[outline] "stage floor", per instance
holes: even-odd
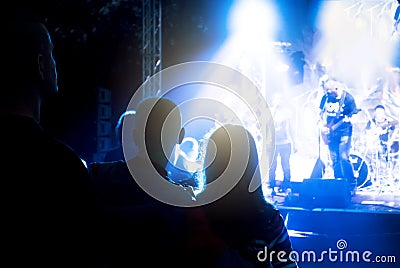
[[[321,206],[312,207],[304,206],[299,199],[301,194],[297,191],[294,191],[290,197],[285,193],[279,193],[275,196],[267,195],[267,200],[275,204],[279,208],[287,209],[290,208],[297,208],[317,210],[335,210],[355,212],[367,212],[400,213],[400,193],[389,191],[385,192],[376,187],[365,187],[357,190],[353,196],[351,196],[350,202],[346,206],[339,204],[336,206],[332,203],[325,207]],[[294,184],[294,189],[301,187],[300,182]]]
[[[400,213],[400,165],[381,171],[381,176],[375,176],[371,170],[371,165],[364,165],[363,169],[364,173],[359,174],[360,183],[356,190],[352,195],[350,201],[346,206],[332,204],[328,207],[344,210],[366,212],[376,211],[396,213]],[[302,204],[296,202],[298,199],[303,186],[305,181],[309,179],[318,157],[303,155],[298,153],[292,155],[291,162],[291,180],[293,188],[292,193],[293,198],[289,197],[284,193],[279,193],[275,196],[270,196],[271,190],[268,186],[267,175],[263,186],[263,190],[268,201],[275,203],[279,207],[302,207]],[[279,185],[283,178],[282,170],[278,167],[276,174],[277,184]],[[353,155],[353,159],[358,161],[362,158]],[[322,187],[321,191],[327,192],[330,190]],[[321,180],[334,180],[329,178],[321,178]],[[336,191],[341,189],[333,188],[332,191]],[[318,192],[320,189],[311,189]]]

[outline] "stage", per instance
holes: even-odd
[[[350,154],[350,161],[353,166],[353,170],[358,180],[356,189],[352,194],[346,205],[346,209],[365,209],[369,210],[373,207],[384,210],[389,209],[400,210],[400,167],[399,160],[379,161],[373,161],[364,154],[356,153],[354,149]],[[311,150],[298,151],[290,157],[291,172],[292,194],[293,198],[288,202],[295,203],[301,192],[307,193],[310,189],[321,194],[332,192],[336,193],[336,196],[340,196],[340,192],[345,195],[345,183],[340,184],[337,180],[333,179],[333,171],[326,170],[322,177],[314,178],[312,182],[312,172],[320,158],[323,164],[327,163],[325,148],[322,148],[319,154],[310,154]],[[266,196],[271,201],[279,205],[283,205],[288,199],[285,193],[280,194],[272,198],[270,194],[271,190],[268,186],[268,175],[263,175],[264,181],[263,186],[263,190]],[[276,171],[276,178],[278,187],[283,178],[283,174],[279,164],[280,159],[278,157],[278,167]],[[335,208],[344,207],[340,204],[331,203],[330,206]],[[322,186],[322,190],[317,188]]]

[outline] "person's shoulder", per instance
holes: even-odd
[[[265,220],[267,220],[267,222],[271,222],[275,220],[278,215],[279,217],[280,213],[280,212],[277,206],[276,205],[269,202],[265,202],[263,207],[260,211],[260,213]]]
[[[1,137],[7,140],[5,145],[18,151],[23,151],[27,156],[34,152],[36,157],[31,161],[38,161],[43,158],[47,158],[49,163],[69,161],[82,161],[78,155],[70,146],[58,139],[30,117],[15,115],[2,115],[1,118],[7,126],[7,130],[2,131]]]
[[[65,142],[45,132],[43,135],[43,141],[44,149],[46,149],[48,154],[54,154],[48,156],[53,156],[59,160],[61,160],[67,162],[74,162],[83,164],[82,160],[76,150],[75,150],[69,145]]]
[[[320,101],[320,105],[323,105],[325,102],[329,97],[329,95],[327,94],[325,94],[321,96]]]
[[[121,160],[120,160],[115,161],[94,162],[93,162],[88,165],[88,169],[90,174],[93,178],[102,178],[112,176],[116,174],[119,174],[123,172],[127,171],[127,166],[125,162]]]
[[[48,139],[46,143],[45,148],[42,154],[47,160],[48,172],[57,173],[58,178],[62,180],[67,179],[69,183],[89,183],[89,173],[87,167],[86,161],[69,145],[63,142],[52,136],[48,136]]]
[[[345,96],[345,98],[352,99],[354,99],[354,95],[348,90],[344,90],[343,93]]]

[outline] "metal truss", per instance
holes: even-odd
[[[151,79],[151,83],[149,83],[151,77],[162,70],[162,21],[161,17],[162,13],[161,4],[161,0],[142,0],[143,16],[142,21],[143,25],[142,36],[142,80],[144,88],[143,93],[143,98],[159,95],[161,87],[161,75],[157,76],[157,79]]]

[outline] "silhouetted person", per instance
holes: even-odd
[[[261,185],[261,177],[258,162],[258,155],[256,145],[251,133],[241,126],[237,125],[226,125],[220,127],[212,134],[208,143],[205,159],[205,171],[207,184],[204,192],[199,195],[198,202],[203,203],[210,202],[203,207],[209,227],[215,235],[225,243],[225,250],[231,254],[222,253],[217,260],[217,267],[250,267],[269,267],[270,262],[273,267],[297,267],[296,263],[289,259],[292,249],[292,245],[280,211],[274,206],[265,200]],[[211,200],[215,194],[221,194],[217,200]],[[276,256],[280,251],[280,257],[286,261],[280,261]],[[275,254],[270,260],[269,255],[273,250]],[[232,262],[230,256],[237,260]],[[224,194],[229,188],[231,190]]]
[[[129,125],[126,128],[133,130],[135,124],[134,119],[137,112],[133,110],[129,110],[122,113],[119,118],[115,127],[116,142],[116,146],[107,152],[103,160],[106,162],[116,161],[125,159],[122,143],[122,130],[124,122]],[[129,159],[135,156],[136,152],[136,146],[133,142],[124,148],[127,148],[126,154]],[[124,119],[129,118],[128,121]]]
[[[111,267],[130,267],[141,264],[148,266],[173,264],[175,268],[181,261],[178,255],[175,233],[179,231],[182,215],[180,211],[163,199],[164,194],[169,201],[182,199],[189,204],[193,202],[191,191],[175,184],[169,178],[165,168],[175,145],[181,142],[184,132],[181,126],[181,116],[177,105],[169,99],[161,98],[150,98],[142,101],[136,109],[135,126],[131,134],[124,132],[128,139],[132,138],[138,148],[136,156],[126,162],[122,161],[91,163],[90,167],[93,188],[96,194],[98,204],[102,212],[103,221],[107,226],[102,233],[104,237],[104,253],[108,260],[107,264]],[[176,187],[171,189],[167,186]]]
[[[3,125],[0,137],[0,146],[3,157],[0,163],[2,172],[1,199],[1,234],[2,256],[1,261],[12,267],[86,267],[94,262],[89,253],[93,248],[91,232],[93,230],[94,200],[90,192],[88,171],[80,158],[70,147],[51,136],[40,126],[40,111],[42,103],[58,92],[56,64],[52,54],[53,46],[48,30],[41,22],[31,19],[3,19],[0,23],[2,38],[1,46],[3,67],[1,74],[2,88],[0,95],[0,118]]]

